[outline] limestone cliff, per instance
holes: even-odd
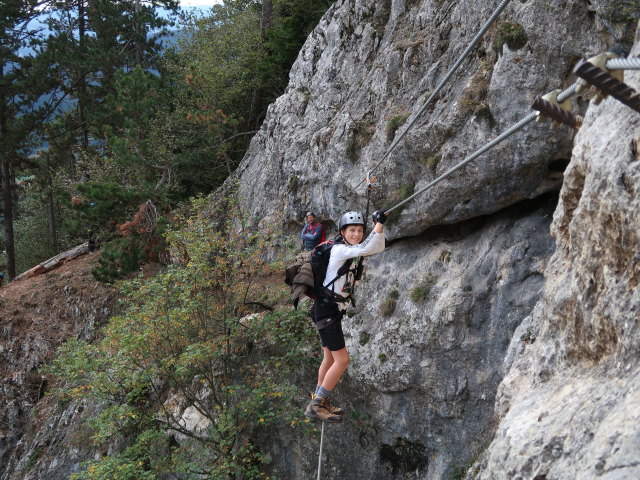
[[[328,478],[478,478],[489,479],[634,478],[638,476],[637,315],[638,230],[637,217],[637,113],[610,99],[599,107],[589,107],[586,123],[576,139],[568,129],[533,124],[413,202],[389,223],[388,238],[394,240],[385,253],[367,261],[368,272],[358,294],[361,303],[345,328],[354,361],[336,396],[352,413],[352,423],[329,429],[324,462]],[[329,227],[347,209],[365,209],[365,188],[351,189],[363,180],[401,129],[396,126],[417,109],[493,8],[485,2],[380,2],[339,0],[310,36],[292,70],[289,88],[272,106],[237,174],[249,211],[262,220],[282,222],[295,232],[305,211],[312,208]],[[572,84],[571,67],[579,57],[606,50],[613,41],[598,2],[512,2],[484,42],[386,162],[376,172],[380,184],[373,197],[373,208],[388,206],[421,187],[527,114],[534,96]],[[314,470],[316,444],[281,437],[273,446],[277,478],[308,478]],[[554,199],[541,194],[561,187],[563,168],[571,159],[551,237],[548,227]],[[502,44],[504,25],[521,26],[525,36]],[[574,99],[574,110],[587,111],[588,98]],[[556,237],[560,247],[547,268]],[[637,87],[637,76],[626,76]]]
[[[498,3],[472,0],[458,2],[338,0],[310,35],[293,67],[287,92],[270,106],[267,117],[237,173],[250,211],[260,218],[281,215],[286,224],[298,226],[306,210],[314,209],[325,223],[333,222],[345,209],[365,209],[365,188],[349,194],[383,155],[393,138],[402,130],[402,122],[419,107],[456,60]],[[578,58],[605,51],[607,38],[595,18],[595,6],[583,1],[553,2],[533,1],[512,1],[490,31],[391,156],[375,172],[380,182],[372,203],[377,207],[388,206],[429,182],[530,112],[535,96],[569,85],[572,65]],[[390,239],[416,234],[433,225],[453,223],[491,212],[559,187],[556,166],[568,162],[573,136],[567,129],[552,130],[544,125],[515,134],[489,154],[407,206],[389,229]]]
[[[568,479],[640,479],[640,366],[639,362],[640,334],[638,323],[640,312],[640,218],[640,158],[637,147],[640,131],[640,115],[615,101],[609,100],[598,106],[589,108],[585,123],[577,136],[571,163],[566,172],[559,205],[552,224],[552,232],[558,246],[545,273],[546,283],[543,295],[532,315],[522,323],[512,341],[513,363],[498,392],[496,410],[501,420],[494,440],[480,463],[479,479],[507,478]],[[626,81],[637,89],[640,84],[640,75],[634,72],[626,74]],[[635,56],[640,53],[640,45],[636,41]]]

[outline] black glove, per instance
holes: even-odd
[[[376,210],[372,215],[372,219],[374,223],[377,223],[384,224],[387,218],[387,215],[384,210]]]

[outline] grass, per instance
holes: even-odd
[[[402,109],[392,115],[389,119],[387,124],[386,135],[387,141],[392,141],[394,137],[396,132],[406,121],[409,117],[410,113],[403,109]]]
[[[430,168],[435,169],[442,158],[442,154],[436,154],[427,157],[424,159],[424,163]]]
[[[380,312],[382,315],[387,317],[392,315],[396,308],[397,304],[397,300],[399,297],[399,293],[398,289],[393,289],[390,293],[388,297],[382,303],[380,307]]]
[[[505,44],[512,50],[518,50],[524,47],[528,41],[528,38],[524,29],[520,24],[508,22],[503,22],[498,27],[494,45],[499,53],[502,49],[503,45]]]
[[[410,290],[410,296],[411,300],[415,303],[421,303],[425,302],[432,288],[435,285],[437,278],[430,275],[417,285]]]

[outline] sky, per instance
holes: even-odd
[[[221,3],[222,0],[180,0],[180,4],[182,7],[195,6],[209,6],[213,5],[217,3]]]

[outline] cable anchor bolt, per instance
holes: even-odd
[[[576,93],[582,93],[589,88],[592,83],[589,78],[586,78],[578,74],[578,69],[582,68],[581,73],[587,67],[583,66],[587,63],[604,72],[608,72],[607,65],[608,60],[619,58],[617,54],[610,52],[605,52],[597,55],[593,56],[586,60],[581,60],[574,69],[574,73],[580,78],[577,80],[578,86],[576,89]],[[596,86],[597,92],[592,101],[595,105],[599,105],[603,99],[607,98],[607,92]],[[614,70],[611,75],[622,83],[624,80],[624,70]]]
[[[624,74],[624,70],[615,70],[611,72],[593,63],[589,60],[587,61],[582,61],[575,67],[574,72],[583,81],[596,87],[600,92],[593,101],[597,105],[602,99],[609,95],[622,103],[628,107],[640,113],[640,94],[633,88],[623,82]]]
[[[580,115],[576,115],[569,111],[569,99],[560,104],[557,99],[562,90],[555,90],[545,95],[536,97],[531,108],[538,112],[538,118],[535,120],[539,122],[549,119],[552,121],[552,125],[555,126],[562,124],[578,129],[582,125],[583,119]]]

